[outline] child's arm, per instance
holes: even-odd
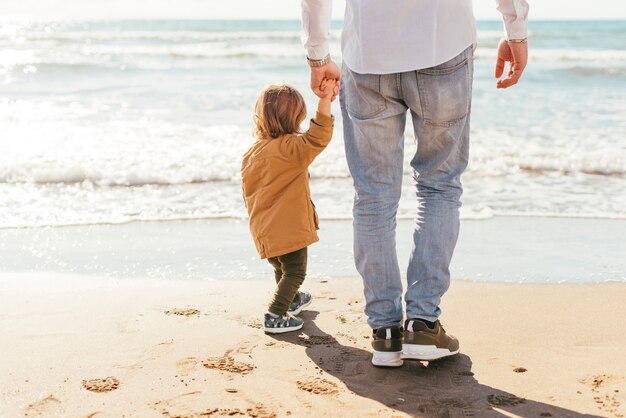
[[[319,100],[316,116],[311,119],[309,129],[300,136],[294,136],[290,138],[282,143],[283,149],[288,158],[300,165],[306,167],[324,150],[331,140],[334,126],[334,119],[331,113],[331,104],[332,98],[337,92],[338,88],[336,80],[325,80],[328,94]]]

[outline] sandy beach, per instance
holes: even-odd
[[[460,235],[450,269],[453,284],[443,300],[442,324],[461,341],[461,354],[436,362],[408,362],[394,370],[371,366],[370,331],[363,313],[363,286],[354,265],[351,221],[355,189],[346,158],[343,123],[338,101],[331,107],[336,119],[332,141],[310,168],[310,189],[321,221],[320,242],[310,247],[306,285],[314,297],[301,331],[279,336],[265,335],[261,320],[274,286],[272,270],[259,258],[250,236],[241,185],[241,157],[252,143],[254,105],[264,85],[289,83],[302,92],[311,116],[316,104],[302,42],[303,29],[298,2],[203,2],[97,2],[93,0],[5,1],[0,22],[0,295],[0,418],[31,417],[219,417],[626,417],[626,138],[624,132],[626,65],[624,7],[558,0],[533,4],[530,15],[530,60],[518,87],[497,90],[493,67],[503,34],[502,15],[488,2],[473,2],[479,13],[473,68],[470,159],[463,181]],[[400,271],[406,272],[414,227],[416,146],[429,138],[415,134],[409,120],[403,139],[402,192],[398,207],[397,244]],[[342,62],[342,49],[343,5],[327,32],[332,61]],[[420,80],[420,107],[434,109]],[[439,123],[423,112],[423,121]]]
[[[260,317],[273,287],[270,280],[170,280],[136,279],[44,273],[14,273],[0,277],[2,304],[0,319],[2,361],[0,367],[0,417],[39,416],[86,417],[180,417],[235,416],[268,417],[301,416],[443,417],[470,416],[570,417],[589,416],[623,417],[626,412],[626,334],[624,330],[626,283],[589,284],[507,284],[454,281],[443,305],[443,324],[461,340],[461,355],[437,362],[407,362],[399,369],[380,369],[370,365],[370,332],[362,313],[363,303],[360,278],[309,279],[305,284],[315,297],[313,305],[301,315],[306,320],[303,330],[277,337],[263,334]]]

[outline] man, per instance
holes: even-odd
[[[365,312],[373,332],[373,365],[395,367],[403,365],[403,359],[432,360],[459,353],[459,341],[445,331],[439,322],[440,302],[450,283],[449,266],[458,235],[460,198],[462,191],[460,177],[468,164],[469,124],[473,71],[473,52],[476,39],[476,29],[471,0],[347,0],[342,37],[343,68],[342,72],[330,58],[327,41],[331,17],[331,0],[302,0],[304,37],[311,74],[311,88],[319,97],[324,79],[341,79],[340,101],[343,119],[346,156],[355,187],[354,209],[354,253],[356,267],[364,282]],[[407,271],[406,318],[403,328],[402,286],[395,245],[396,214],[402,185],[404,132],[408,110],[411,116],[418,149],[410,163],[415,177],[419,204],[413,234],[413,246]],[[497,82],[497,88],[506,88],[518,83],[527,61],[527,23],[528,5],[526,0],[496,0],[497,9],[503,14],[506,37],[499,44],[495,75],[501,77],[507,60],[511,66],[507,76]]]

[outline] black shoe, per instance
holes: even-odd
[[[372,364],[376,366],[387,367],[398,367],[403,365],[403,361],[401,357],[402,353],[402,346],[403,336],[401,327],[382,327],[373,331],[373,339],[372,343],[373,351]]]

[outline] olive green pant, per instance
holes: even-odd
[[[278,315],[284,315],[288,310],[291,303],[299,300],[299,295],[298,291],[304,280],[306,275],[307,263],[307,246],[299,250],[286,254],[275,257],[268,258],[269,263],[273,266],[277,285],[273,298],[269,306],[269,312]]]

